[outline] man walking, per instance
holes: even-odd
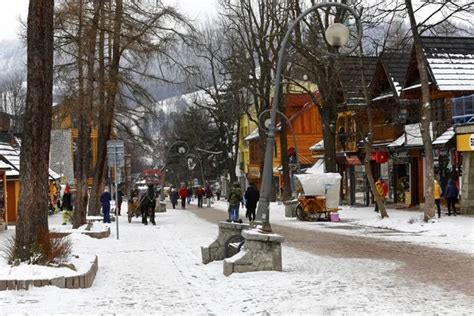
[[[255,213],[258,200],[260,195],[258,190],[256,188],[254,183],[249,183],[249,186],[246,191],[244,196],[246,204],[246,218],[248,218],[250,223],[252,223],[255,219]]]
[[[110,223],[110,207],[111,195],[107,186],[106,186],[104,190],[104,191],[100,197],[100,201],[102,205],[103,219],[103,223]]]
[[[228,211],[229,215],[229,217],[228,221],[235,222],[242,222],[239,218],[239,209],[242,198],[242,193],[240,188],[240,184],[237,182],[235,182],[229,192],[227,199],[229,203]]]

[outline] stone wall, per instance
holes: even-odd
[[[111,232],[109,227],[106,231],[79,231],[73,233],[79,233],[87,235],[93,238],[100,239],[109,237]],[[74,232],[66,231],[50,231],[50,236],[53,238],[61,238],[69,235]]]

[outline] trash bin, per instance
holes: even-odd
[[[294,200],[288,200],[283,202],[285,206],[285,217],[296,217],[296,208],[298,204],[298,200],[296,199],[292,199]]]

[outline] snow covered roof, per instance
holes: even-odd
[[[428,62],[429,67],[439,90],[444,91],[465,91],[474,90],[474,37],[422,37],[423,46],[424,52]]]
[[[423,142],[421,134],[420,123],[416,123],[414,124],[405,125],[405,130],[403,134],[398,138],[387,146],[388,147],[392,148],[404,146],[405,147],[419,147],[423,146]],[[432,125],[430,125],[430,130],[431,138],[433,134],[432,129]]]
[[[434,141],[433,140],[433,145],[443,145],[450,141],[455,135],[454,128],[455,127],[451,127],[448,129]]]
[[[5,143],[0,143],[0,156],[3,156],[6,161],[6,164],[12,168],[6,171],[6,177],[18,177],[20,169],[20,150],[13,147],[9,144]],[[49,170],[49,175],[51,179],[55,180],[61,178],[57,173],[50,169]]]
[[[348,56],[350,57],[341,57],[339,60],[340,66],[338,70],[339,72],[339,79],[344,97],[345,104],[350,107],[356,107],[365,106],[366,102],[364,94],[364,86],[363,88],[360,72],[360,57]],[[365,70],[366,79],[366,83],[370,82],[375,71],[375,67],[377,62],[377,57],[362,57],[362,63]]]
[[[324,150],[324,140],[322,140],[318,142],[310,147],[309,148],[310,150],[315,151],[319,151]]]

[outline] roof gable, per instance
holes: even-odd
[[[349,107],[356,107],[365,106],[366,102],[364,94],[364,89],[360,72],[360,57],[354,57],[344,57],[339,60],[339,79],[344,97],[344,103]],[[365,79],[367,84],[370,83],[374,74],[377,61],[377,57],[362,57],[362,63],[365,70]]]
[[[428,65],[430,82],[434,82],[440,91],[474,91],[474,37],[421,37],[424,52]],[[407,72],[405,88],[416,87],[420,82],[414,47],[413,46],[410,58],[410,63]]]

